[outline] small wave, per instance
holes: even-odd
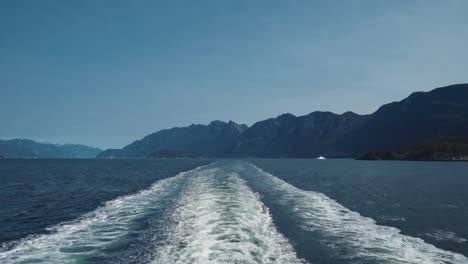
[[[439,230],[435,230],[434,232],[422,234],[423,237],[427,237],[435,239],[439,241],[447,241],[451,242],[462,243],[467,242],[467,239],[460,237],[458,237],[456,233],[449,231]]]
[[[387,222],[405,222],[406,220],[406,218],[405,217],[393,216],[383,215],[385,216],[381,216],[378,218],[382,221]]]
[[[5,244],[0,251],[0,262],[5,263],[16,263],[20,262],[35,263],[75,263],[75,261],[100,250],[114,242],[120,237],[128,233],[132,221],[144,215],[148,208],[156,208],[161,205],[159,202],[169,195],[174,186],[178,184],[189,174],[204,167],[200,167],[190,171],[181,173],[176,176],[158,181],[152,185],[149,189],[143,190],[135,194],[120,197],[114,200],[107,202],[102,206],[93,211],[86,214],[73,221],[67,222],[48,228],[49,234],[30,236],[23,239]]]
[[[218,168],[209,170],[199,171],[199,175],[191,178],[181,196],[173,213],[167,217],[166,223],[170,223],[162,234],[154,238],[155,243],[160,244],[155,250],[154,263],[167,264],[190,263],[194,264],[201,263],[286,263],[291,264],[304,262],[297,258],[292,246],[285,237],[276,230],[268,210],[261,202],[257,194],[252,191],[236,173]]]
[[[437,206],[438,208],[453,209],[458,209],[459,207],[459,206],[451,204],[441,204]]]
[[[359,260],[355,263],[366,263],[370,261],[378,263],[441,263],[464,264],[468,263],[468,259],[460,254],[440,249],[423,241],[422,239],[401,234],[399,229],[391,227],[378,225],[373,219],[362,216],[358,213],[350,210],[322,193],[301,190],[251,164],[256,170],[257,178],[262,180],[264,187],[277,193],[277,197],[286,208],[291,208],[290,213],[301,220],[303,230],[320,234],[324,244],[334,249],[345,248],[345,251],[337,251],[337,258]]]

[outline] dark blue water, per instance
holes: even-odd
[[[0,263],[334,263],[468,263],[468,229],[468,163],[374,162],[343,160],[224,160],[220,161],[189,159],[181,160],[0,160],[0,239],[3,243],[0,253]]]
[[[179,172],[192,169],[198,166],[213,162],[209,160],[194,159],[142,160],[76,160],[66,159],[64,160],[0,160],[0,243],[18,239],[34,233],[47,233],[45,228],[61,222],[74,219],[85,213],[94,209],[104,202],[126,194],[133,193],[149,187],[155,181],[175,175]]]

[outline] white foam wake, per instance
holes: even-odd
[[[297,258],[293,248],[285,237],[276,230],[268,210],[261,202],[256,193],[252,192],[238,175],[231,170],[224,170],[220,168],[200,170],[197,175],[191,178],[182,194],[173,213],[167,217],[168,225],[162,235],[156,237],[155,242],[159,244],[155,250],[155,258],[153,263],[164,264],[193,263],[286,263],[291,264],[304,262]]]
[[[252,165],[260,175],[256,175],[265,182],[265,187],[276,193],[282,204],[289,206],[293,215],[301,220],[304,230],[316,232],[326,239],[324,243],[336,249],[345,248],[346,250],[339,253],[339,258],[368,260],[377,263],[403,263],[434,264],[439,263],[464,264],[468,263],[468,259],[460,254],[440,249],[423,241],[422,239],[401,234],[399,229],[391,227],[377,225],[373,219],[365,217],[348,209],[332,199],[321,193],[301,190],[270,174]]]
[[[169,195],[174,186],[181,183],[187,176],[203,167],[200,167],[191,171],[181,173],[174,177],[161,180],[153,184],[150,188],[131,195],[124,196],[108,202],[104,205],[91,212],[86,214],[74,221],[63,223],[50,228],[51,234],[47,234],[28,237],[16,242],[10,249],[0,252],[0,263],[75,263],[75,261],[85,256],[95,253],[116,240],[120,237],[128,233],[130,224],[134,220],[140,217],[149,209],[160,206],[159,202]]]

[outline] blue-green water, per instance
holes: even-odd
[[[345,160],[239,160],[169,159],[162,160],[0,160],[0,263],[319,263],[468,263],[468,163],[372,162]]]

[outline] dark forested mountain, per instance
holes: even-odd
[[[376,151],[384,149],[395,149],[436,137],[457,137],[468,135],[468,84],[459,84],[440,88],[427,92],[416,92],[400,102],[395,102],[384,105],[371,115],[360,115],[350,112],[339,115],[329,112],[316,112],[303,116],[295,116],[291,114],[285,114],[255,123],[250,128],[231,122],[214,121],[208,125],[192,125],[188,127],[168,129],[159,131],[118,150],[106,150],[98,156],[104,158],[118,157],[143,158],[156,151],[166,149],[189,152],[211,157],[315,157],[321,155],[329,157],[357,157],[369,151]]]
[[[31,140],[23,139],[15,139],[11,140],[0,140],[0,155],[9,158],[93,158],[102,151],[101,149],[82,145],[68,144],[61,145],[44,143],[39,143]]]
[[[444,136],[452,136],[456,137],[468,135],[468,84],[459,84],[440,88],[427,92],[417,92],[412,94],[404,100],[384,105],[371,115],[365,123],[357,129],[350,132],[338,141],[338,146],[345,152],[352,156],[356,156],[368,151],[376,150],[400,148],[407,145],[415,144],[427,139]]]
[[[349,112],[341,115],[325,112],[314,112],[305,116],[296,117],[290,114],[286,114],[254,124],[240,136],[232,151],[232,156],[273,157],[314,157],[320,155],[332,157],[356,157],[368,151],[386,149],[394,149],[435,137],[446,136],[457,137],[468,135],[468,84],[460,84],[440,88],[427,92],[420,92],[414,93],[402,101],[384,105],[371,115],[359,115]]]
[[[364,123],[368,118],[368,116],[363,116],[350,112],[339,115],[329,112],[313,112],[312,114],[297,117],[291,114],[284,114],[277,117],[258,122],[256,123],[242,134],[231,151],[231,155],[245,157],[245,156],[258,157],[312,157],[320,155],[335,156],[346,155],[346,153],[340,153],[336,144],[337,140]]]
[[[190,152],[209,157],[221,156],[228,152],[234,143],[243,132],[247,129],[247,125],[240,125],[231,121],[227,123],[220,121],[214,121],[207,125],[191,125],[187,127],[180,127],[162,130],[147,136],[140,140],[136,141],[122,149],[118,149],[106,150],[97,157],[102,158],[144,158],[153,153],[162,150],[168,149],[178,151]]]

